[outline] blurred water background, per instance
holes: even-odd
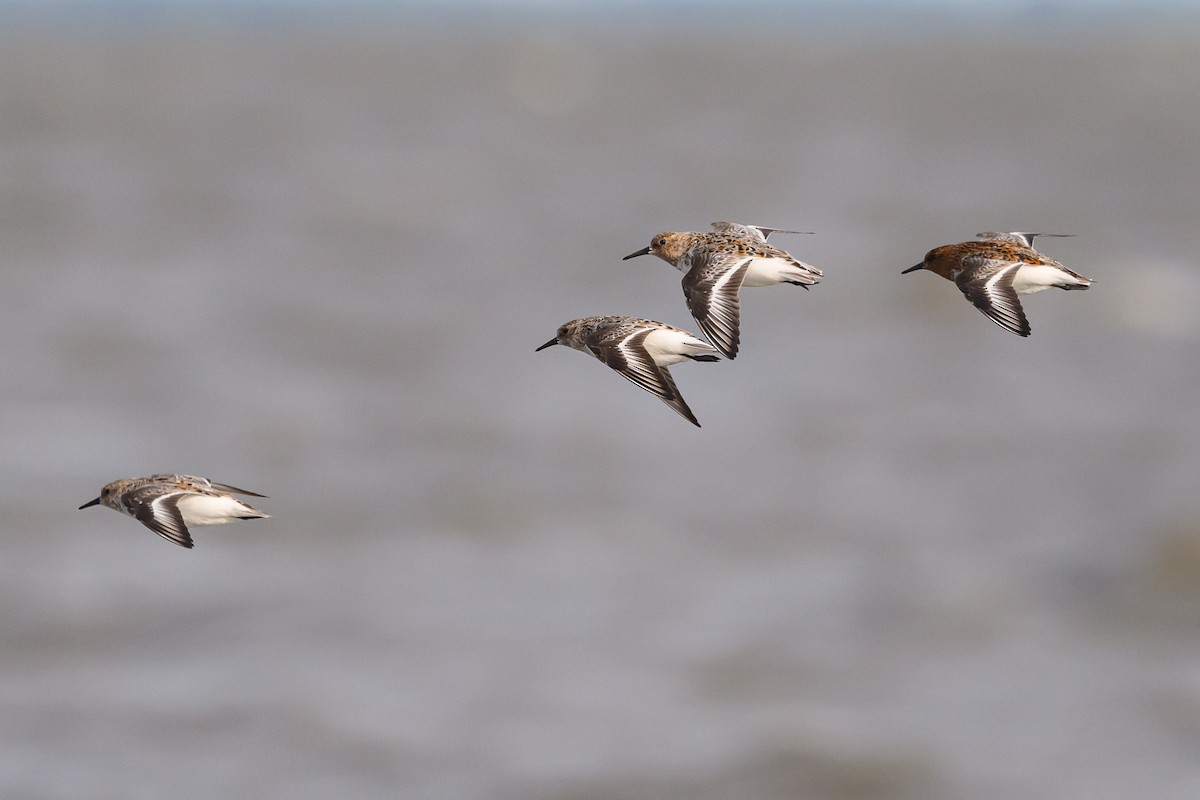
[[[0,503],[0,793],[6,798],[458,798],[488,800],[1200,798],[1200,271],[1200,15],[1192,5],[1089,4],[785,6],[369,5],[78,4],[0,6]],[[656,259],[619,260],[661,230],[702,230],[718,218],[817,232],[779,241],[828,275],[811,293],[785,286],[743,293],[743,350],[736,362],[678,365],[673,374],[705,428],[698,430],[591,359],[563,348],[532,353],[564,321],[591,313],[641,315],[692,328],[674,270]],[[1041,248],[1098,283],[1087,293],[1048,292],[1025,300],[1035,334],[1026,341],[996,328],[936,275],[899,275],[931,248],[989,229],[1065,232]],[[162,471],[187,471],[264,492],[272,519],[199,530],[190,553],[107,509],[75,510],[111,479]]]

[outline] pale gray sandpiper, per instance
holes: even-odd
[[[100,504],[133,517],[160,536],[186,548],[193,548],[193,543],[188,527],[222,524],[239,519],[268,518],[269,515],[250,506],[231,495],[236,494],[261,497],[265,495],[193,476],[176,474],[159,474],[148,477],[118,479],[104,486],[99,497],[79,507],[81,509]]]
[[[1036,236],[1069,236],[1069,234],[1052,234],[1021,232],[984,232],[977,235],[980,240],[940,246],[928,252],[922,262],[906,269],[902,273],[926,269],[954,282],[965,296],[981,311],[1000,327],[1023,337],[1030,336],[1031,328],[1017,295],[1037,293],[1050,288],[1069,290],[1085,290],[1095,282],[1069,269],[1033,248],[1032,243]]]
[[[591,316],[570,321],[559,328],[554,338],[537,348],[535,352],[557,344],[566,346],[590,354],[639,387],[654,394],[695,425],[700,424],[680,394],[674,381],[666,367],[687,360],[706,362],[719,361],[715,348],[686,331],[660,322],[625,316]]]
[[[711,232],[666,232],[655,235],[649,246],[625,256],[623,261],[643,255],[655,255],[683,272],[682,286],[689,310],[705,334],[721,354],[731,359],[737,357],[740,341],[740,288],[788,283],[806,288],[818,282],[823,274],[820,269],[800,261],[787,252],[766,242],[771,233],[801,233],[762,226],[714,221]]]

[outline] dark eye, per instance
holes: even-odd
[[[654,246],[661,247],[665,246],[666,242],[665,237],[657,239]]]

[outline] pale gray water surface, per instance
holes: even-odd
[[[1200,318],[1200,40],[1186,30],[1096,34],[930,29],[908,39],[780,26],[773,33],[571,26],[414,32],[393,21],[386,30],[188,27],[10,30],[0,48],[0,435],[4,517],[0,566],[0,792],[6,798],[473,798],[503,800],[799,798],[1194,798],[1200,795]],[[533,350],[571,317],[627,313],[691,327],[674,270],[655,259],[619,260],[661,230],[702,228],[717,218],[817,231],[779,240],[828,275],[811,293],[785,286],[745,292],[742,354],[735,363],[678,365],[673,371],[703,430],[577,352]],[[1030,340],[1003,333],[933,274],[899,275],[931,248],[990,228],[1076,233],[1039,244],[1097,286],[1029,297]],[[113,478],[178,469],[262,491],[271,519],[198,530],[190,553],[105,509],[74,510]]]

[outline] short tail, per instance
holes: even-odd
[[[1069,270],[1064,270],[1075,280],[1070,283],[1059,284],[1059,288],[1066,290],[1083,290],[1088,288],[1096,281]]]
[[[241,503],[241,513],[236,517],[240,519],[270,518],[270,515],[244,503]]]

